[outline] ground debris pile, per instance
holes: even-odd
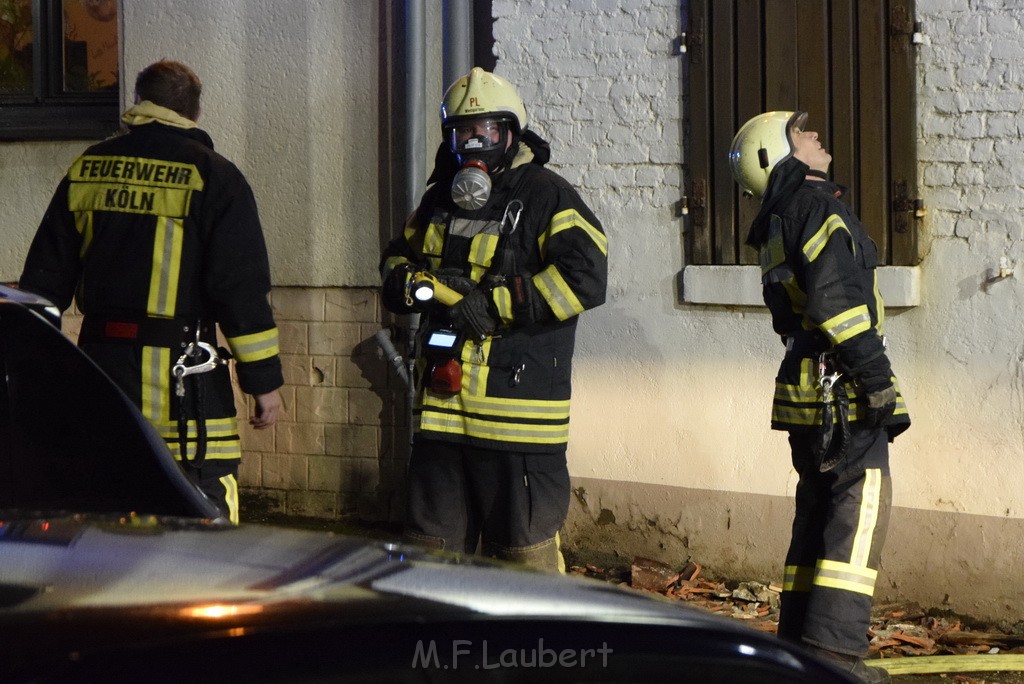
[[[928,655],[959,655],[994,654],[1024,654],[1024,624],[1011,625],[986,625],[945,611],[925,610],[916,605],[876,606],[872,621],[870,651],[884,657]]]
[[[778,625],[781,586],[771,583],[724,580],[701,576],[702,566],[691,561],[680,569],[652,559],[636,557],[629,567],[621,566],[605,568],[589,564],[570,566],[569,572],[590,577],[679,600],[700,609],[745,621],[751,626],[762,631],[776,633]],[[983,624],[945,611],[925,610],[915,604],[877,606],[872,616],[869,657],[882,658],[928,655],[970,655],[986,653],[1005,653],[1024,654],[1024,621],[1013,625],[997,625]]]

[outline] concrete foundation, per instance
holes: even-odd
[[[707,574],[732,579],[780,583],[793,511],[793,499],[784,497],[621,482],[575,477],[569,515],[561,535],[568,554],[595,554],[599,562],[628,564],[639,555],[682,567],[689,559],[703,566]],[[1019,620],[1024,610],[1024,585],[1004,579],[1019,574],[1024,558],[1024,520],[907,508],[896,505],[893,511],[875,595],[875,603],[915,602],[926,608],[944,609],[985,620]]]

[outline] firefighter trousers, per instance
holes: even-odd
[[[414,444],[409,464],[404,539],[425,547],[473,554],[479,548],[484,555],[553,571],[565,571],[559,547],[558,534],[568,510],[570,486],[564,449],[553,453],[528,453],[487,449],[418,438]]]
[[[845,462],[829,473],[818,473],[813,452],[814,434],[790,432],[793,465],[799,475],[796,493],[796,508],[790,545],[786,558],[778,635],[790,641],[806,643],[839,653],[861,657],[866,654],[872,601],[881,552],[887,530],[891,505],[891,482],[888,458],[888,439],[884,429],[853,428]]]

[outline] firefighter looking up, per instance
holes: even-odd
[[[819,142],[817,133],[805,131],[806,112],[767,112],[751,119],[736,133],[730,156],[733,174],[741,188],[761,202],[760,211],[750,227],[746,242],[760,251],[764,300],[786,349],[777,377],[771,428],[788,431],[793,464],[799,475],[792,538],[786,558],[779,634],[839,663],[843,668],[869,682],[890,681],[886,671],[864,665],[872,599],[891,506],[891,487],[888,444],[911,423],[892,371],[883,336],[884,306],[876,284],[877,250],[860,221],[839,198],[844,190],[826,178],[832,158]]]
[[[567,512],[570,493],[566,454],[569,425],[572,359],[578,314],[604,303],[607,272],[607,239],[598,220],[567,181],[544,166],[550,156],[549,145],[527,126],[527,112],[514,86],[498,76],[476,67],[448,88],[441,109],[442,144],[425,194],[400,235],[385,248],[381,262],[383,304],[394,313],[422,312],[418,382],[422,383],[414,412],[415,437],[409,464],[405,538],[423,546],[473,553],[480,542],[482,554],[552,570],[564,569],[557,536]],[[436,298],[422,302],[411,293],[422,271],[457,294],[445,304]]]
[[[278,333],[267,297],[270,290],[269,262],[253,192],[238,168],[213,150],[212,139],[195,123],[200,111],[201,82],[186,65],[161,60],[140,71],[135,84],[136,102],[122,117],[128,132],[92,146],[74,162],[58,186],[31,245],[19,286],[51,300],[64,312],[74,297],[84,317],[78,344],[126,393],[155,427],[192,480],[233,523],[238,521],[237,475],[241,450],[226,350],[215,348],[217,323],[231,349],[241,390],[253,396],[255,409],[250,425],[259,430],[274,425],[281,410],[282,371],[278,351]]]

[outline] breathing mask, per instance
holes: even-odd
[[[460,207],[467,210],[475,210],[484,206],[489,198],[492,185],[490,174],[500,170],[507,165],[508,150],[513,148],[510,144],[510,119],[503,117],[482,117],[462,118],[446,123],[443,129],[446,141],[461,167],[454,177],[451,190],[453,201]]]

